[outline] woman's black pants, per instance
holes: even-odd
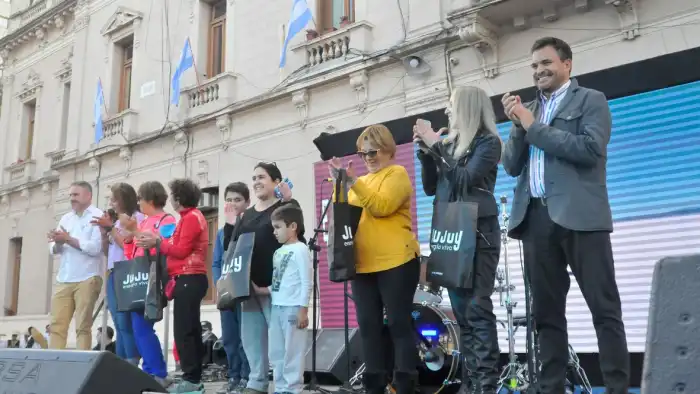
[[[357,275],[352,284],[352,291],[360,333],[366,371],[364,378],[368,393],[382,392],[386,386],[386,378],[391,371],[386,370],[386,354],[392,346],[386,343],[383,336],[384,322],[384,309],[386,308],[387,321],[394,353],[397,392],[410,392],[417,370],[418,354],[415,331],[412,318],[413,300],[420,274],[420,262],[418,257],[400,266],[384,271]]]
[[[495,276],[499,260],[501,240],[500,235],[500,227],[497,216],[479,218],[477,225],[480,233],[477,237],[477,248],[474,261],[473,287],[469,289],[448,289],[451,305],[460,330],[460,350],[463,356],[462,370],[463,384],[478,393],[495,393],[499,377],[499,366],[500,352],[498,342],[496,317],[493,312],[493,304],[491,298],[495,284]]]
[[[182,379],[192,383],[200,383],[202,375],[202,365],[204,353],[204,345],[202,341],[202,332],[200,314],[201,303],[207,292],[209,284],[207,276],[203,274],[195,275],[181,275],[177,277],[173,293],[174,299],[174,335],[176,347],[180,357],[180,363],[183,374]]]

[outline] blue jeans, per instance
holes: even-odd
[[[138,362],[140,355],[136,343],[132,326],[131,312],[119,312],[117,309],[113,275],[110,272],[107,282],[107,306],[114,322],[117,339],[115,344],[116,348],[116,353],[120,358],[134,362]]]
[[[163,378],[167,376],[167,369],[162,351],[161,343],[154,330],[154,323],[147,321],[144,317],[143,312],[131,312],[132,325],[138,350],[143,360],[142,367],[143,371],[153,376]]]
[[[268,353],[268,324],[270,317],[271,308],[270,301],[270,296],[257,295],[252,297],[241,304],[241,338],[250,367],[250,371],[247,388],[257,391],[267,393],[269,382],[268,373],[270,368]]]
[[[241,316],[240,305],[233,310],[224,310],[220,311],[222,330],[222,338],[225,351],[227,356],[228,366],[228,375],[229,379],[239,380],[243,379],[247,380],[250,373],[250,369],[246,355],[241,340]]]

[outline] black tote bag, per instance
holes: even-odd
[[[476,249],[478,209],[478,203],[472,202],[435,202],[433,214],[430,241],[430,248],[431,252],[427,266],[427,281],[433,284],[450,288],[473,288],[474,260]]]
[[[156,255],[151,259],[151,263],[149,267],[149,275],[144,310],[144,319],[154,323],[163,320],[163,310],[167,305],[167,300],[164,289],[168,280],[166,257],[158,251]],[[149,257],[149,251],[145,249],[145,255]]]
[[[142,311],[145,306],[146,292],[148,284],[151,263],[148,256],[144,255],[130,260],[115,262],[112,273],[116,298],[116,307],[119,312]]]
[[[347,202],[348,198],[347,183],[347,175],[345,170],[341,169],[337,177],[335,184],[335,200],[332,204],[332,209],[328,232],[328,248],[329,280],[333,282],[343,282],[354,279],[356,275],[356,266],[354,244],[354,238],[357,231],[363,208],[351,205]]]
[[[237,241],[232,240],[227,250],[222,266],[222,275],[216,284],[217,294],[217,308],[220,310],[232,310],[241,301],[248,299],[252,295],[250,274],[251,268],[251,263],[255,238],[255,233],[244,233],[239,236]]]

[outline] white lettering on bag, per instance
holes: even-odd
[[[430,245],[432,251],[459,251],[461,244],[463,236],[463,231],[456,232],[442,231],[436,230],[432,230],[432,235]]]
[[[242,269],[242,262],[243,264],[242,256],[237,256],[232,259],[228,264],[224,265],[223,269],[222,270],[222,276],[226,275],[233,272],[233,273],[237,273],[241,271]]]
[[[122,283],[122,289],[130,289],[134,287],[146,285],[148,284],[149,273],[144,273],[140,272],[136,274],[128,274],[126,278]]]
[[[345,225],[344,228],[344,232],[342,236],[342,238],[345,242],[344,243],[345,246],[352,246],[354,243],[353,237],[350,226]]]

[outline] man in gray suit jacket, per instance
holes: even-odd
[[[605,97],[601,92],[579,86],[576,80],[570,79],[572,52],[568,44],[557,38],[548,37],[538,40],[532,47],[532,68],[538,95],[534,101],[523,104],[518,96],[507,94],[502,99],[505,111],[514,124],[504,150],[502,162],[507,174],[518,178],[511,213],[509,236],[523,240],[526,274],[532,288],[533,310],[538,337],[540,366],[539,388],[543,394],[562,394],[564,390],[568,353],[567,321],[565,316],[566,298],[570,285],[567,264],[575,277],[590,309],[598,339],[600,364],[608,394],[628,393],[629,358],[611,247],[612,218],[606,186],[607,145],[611,135],[611,114]]]

